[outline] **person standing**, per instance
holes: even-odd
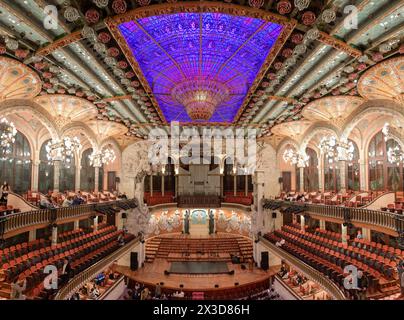
[[[5,180],[3,184],[1,187],[0,192],[1,190],[0,202],[0,206],[7,206],[7,202],[9,191],[10,193],[10,188],[7,182]]]

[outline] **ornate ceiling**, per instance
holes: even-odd
[[[302,113],[303,117],[309,120],[318,121],[328,121],[332,122],[335,126],[341,126],[346,118],[356,109],[364,103],[364,99],[354,96],[332,96],[318,99],[311,102],[305,106]]]
[[[40,96],[35,98],[34,101],[40,105],[53,116],[56,124],[60,128],[71,122],[80,121],[84,122],[93,118],[98,114],[97,109],[95,105],[89,101],[85,99],[67,95],[59,94],[51,94]]]
[[[387,99],[395,102],[404,107],[404,60],[401,56],[397,58],[393,58],[376,65],[367,71],[360,79],[358,86],[358,93],[367,99]]]
[[[27,99],[35,97],[41,91],[41,81],[38,75],[31,69],[17,61],[6,57],[0,57],[0,101],[10,99],[27,98]]]
[[[357,26],[349,27],[347,6],[353,1],[343,0],[264,0],[210,2],[135,0],[74,1],[26,0],[22,1],[0,0],[0,64],[8,58],[22,62],[20,69],[12,71],[11,62],[0,74],[0,99],[17,98],[33,98],[40,92],[38,99],[56,94],[82,98],[96,106],[97,119],[118,124],[127,128],[126,137],[144,138],[152,127],[170,124],[172,120],[184,121],[184,125],[194,124],[203,125],[203,121],[191,119],[184,105],[184,100],[178,101],[179,94],[172,96],[173,88],[184,73],[186,79],[201,75],[212,81],[212,74],[217,74],[221,80],[228,81],[230,95],[227,100],[213,98],[217,105],[209,120],[209,126],[233,125],[257,128],[261,137],[280,133],[278,125],[285,123],[287,128],[306,117],[317,121],[325,117],[340,117],[344,111],[351,112],[354,106],[330,101],[338,110],[315,100],[343,96],[362,96],[366,99],[389,98],[402,103],[402,66],[396,57],[404,53],[403,38],[404,14],[402,0],[355,0],[358,13]],[[48,20],[44,8],[50,4],[57,6],[57,23]],[[25,84],[24,88],[7,92],[11,80],[16,89],[21,83]],[[220,32],[231,32],[235,30],[231,36],[221,37]],[[228,91],[219,86],[215,83],[214,90]]]

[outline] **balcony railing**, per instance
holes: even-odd
[[[52,209],[44,209],[25,212],[15,213],[0,218],[0,235],[5,234],[24,228],[49,223],[57,223],[66,220],[78,218],[94,213],[99,208],[108,206],[117,207],[125,207],[125,205],[135,206],[135,200],[119,200],[98,204],[90,204],[75,206]]]
[[[347,222],[367,224],[369,225],[381,227],[399,233],[404,230],[404,215],[397,214],[385,211],[373,210],[340,206],[336,206],[317,204],[313,204],[293,202],[278,200],[266,200],[267,202],[271,201],[271,204],[277,204],[282,207],[288,207],[293,206],[302,208],[306,213],[341,220],[341,222]]]
[[[340,300],[347,300],[344,294],[336,284],[320,272],[305,263],[299,259],[280,248],[270,242],[266,238],[260,237],[262,244],[276,255],[281,258],[287,261],[287,263],[292,265],[301,272],[305,274],[309,279],[316,283],[324,289],[333,299]]]
[[[59,290],[55,297],[55,300],[67,300],[76,292],[87,282],[91,280],[96,276],[107,268],[117,260],[123,256],[131,251],[133,247],[139,243],[140,237],[132,240],[128,243],[111,254],[105,258],[91,266],[71,279],[64,287]]]

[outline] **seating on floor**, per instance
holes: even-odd
[[[27,279],[26,295],[30,298],[46,298],[50,292],[44,290],[43,280],[47,276],[43,271],[46,265],[55,265],[61,271],[64,259],[69,259],[73,272],[72,276],[77,274],[120,247],[120,245],[117,240],[119,236],[123,231],[118,231],[115,226],[101,225],[97,231],[86,233],[81,229],[64,233],[59,236],[60,242],[56,245],[52,246],[49,240],[42,239],[20,244],[6,248],[0,251],[1,264],[0,269],[0,295],[6,297],[10,295],[10,284],[18,276],[20,280]],[[124,237],[125,243],[131,240],[135,237],[130,234],[125,234]]]
[[[356,239],[348,243],[342,243],[340,235],[330,232],[318,229],[315,233],[301,231],[297,226],[283,226],[282,229],[266,235],[265,238],[272,242],[279,244],[280,240],[284,239],[285,243],[282,248],[323,273],[338,284],[344,291],[343,281],[346,276],[343,269],[348,265],[354,265],[359,269],[364,271],[370,281],[370,292],[378,291],[384,291],[397,289],[397,282],[398,276],[396,270],[398,260],[404,258],[404,253],[399,249],[392,248],[379,244]]]

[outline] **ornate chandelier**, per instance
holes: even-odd
[[[398,165],[401,163],[399,162],[404,162],[404,153],[401,149],[397,142],[397,144],[393,147],[389,147],[387,151],[387,159],[389,163]],[[390,133],[390,125],[389,123],[385,123],[382,129],[382,132],[384,136],[384,140],[387,142],[390,138],[394,140]]]
[[[310,158],[306,153],[302,154],[301,154],[290,148],[288,149],[286,149],[283,155],[283,159],[286,163],[290,163],[292,165],[296,165],[299,167],[307,167]]]
[[[327,136],[322,138],[320,142],[319,147],[321,154],[324,154],[329,164],[339,161],[352,161],[354,156],[355,147],[352,141],[344,141],[338,142],[336,136]]]
[[[387,158],[390,163],[395,164],[398,166],[402,162],[404,162],[404,154],[401,150],[401,148],[397,145],[394,147],[390,147],[387,151]]]
[[[116,158],[116,156],[114,150],[108,147],[101,150],[103,151],[94,152],[89,155],[90,165],[96,167],[100,167],[104,164],[108,164],[113,162]]]
[[[193,79],[180,83],[173,88],[171,92],[172,98],[184,106],[189,116],[193,120],[201,120],[208,121],[212,116],[217,106],[226,101],[230,96],[229,88],[225,84],[209,79]]]
[[[62,161],[67,163],[71,163],[75,152],[81,150],[82,146],[79,139],[76,137],[71,138],[69,137],[65,137],[60,140],[55,140],[49,141],[46,146],[47,156],[48,160],[53,161]]]
[[[11,153],[12,148],[11,147],[12,145],[15,141],[15,137],[17,133],[16,127],[13,123],[9,121],[5,118],[1,118],[0,121],[0,139],[1,153],[4,155]]]

